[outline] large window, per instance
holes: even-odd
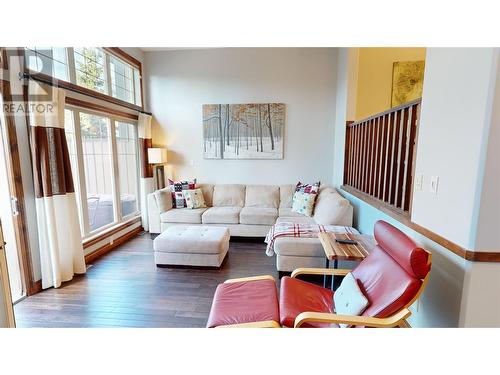
[[[138,148],[137,127],[135,123],[110,116],[73,108],[66,110],[66,133],[77,194],[82,232],[84,238],[94,235],[139,213],[138,190]]]
[[[140,63],[136,61],[137,66],[116,55],[114,50],[97,47],[60,48],[46,47],[25,47],[26,67],[33,72],[38,72],[112,97],[131,104],[142,106]]]

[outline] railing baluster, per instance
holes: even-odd
[[[380,177],[381,165],[382,144],[383,138],[383,132],[384,120],[385,116],[383,116],[378,119],[377,134],[377,145],[375,177],[373,196],[378,197],[379,195],[380,185],[381,175]]]
[[[413,181],[414,167],[413,163],[416,152],[416,147],[417,121],[417,117],[418,115],[419,103],[412,105],[411,110],[410,135],[409,138],[409,148],[407,166],[407,170],[405,188],[405,197],[403,210],[409,211],[410,207],[413,186],[412,181]]]
[[[396,113],[390,113],[390,120],[388,130],[389,131],[388,138],[388,144],[386,165],[385,182],[385,186],[384,199],[388,204],[390,201],[390,192],[392,173],[392,162],[394,142],[395,124],[396,119],[395,118]]]
[[[349,169],[349,158],[351,147],[351,135],[350,128],[348,124],[346,124],[346,129],[345,127],[346,134],[344,148],[344,174],[343,179],[344,183],[347,183],[348,179]]]

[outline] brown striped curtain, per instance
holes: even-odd
[[[154,191],[153,184],[153,166],[148,161],[148,148],[152,148],[151,121],[152,117],[150,115],[139,113],[138,127],[138,131],[140,147],[141,165],[140,191],[141,199],[141,212],[142,224],[145,231],[149,230],[148,210],[147,203],[147,196]]]
[[[32,109],[30,113],[30,139],[33,167],[33,175],[36,197],[36,206],[42,281],[42,288],[58,287],[64,282],[72,279],[75,274],[81,274],[86,272],[80,227],[70,161],[64,127],[65,92],[61,89],[53,88],[49,92],[47,86],[42,86],[34,82],[30,82],[29,93],[31,98],[43,98],[43,102],[29,101]],[[48,92],[50,97],[48,101],[44,97]]]

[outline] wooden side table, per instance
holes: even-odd
[[[338,260],[351,261],[362,261],[367,256],[368,256],[371,250],[376,244],[374,237],[369,235],[344,233],[323,232],[318,234],[321,243],[326,257],[325,267],[330,268],[330,262],[333,261],[333,268],[338,268]],[[343,244],[336,242],[336,239],[349,239],[357,241],[357,244]],[[324,276],[323,287],[327,286],[327,275]],[[334,284],[334,276],[332,276],[331,285],[332,291]]]

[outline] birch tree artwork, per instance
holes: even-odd
[[[211,104],[203,105],[203,136],[204,158],[209,159],[283,159],[283,137],[285,122],[285,103],[263,103],[261,104]]]

